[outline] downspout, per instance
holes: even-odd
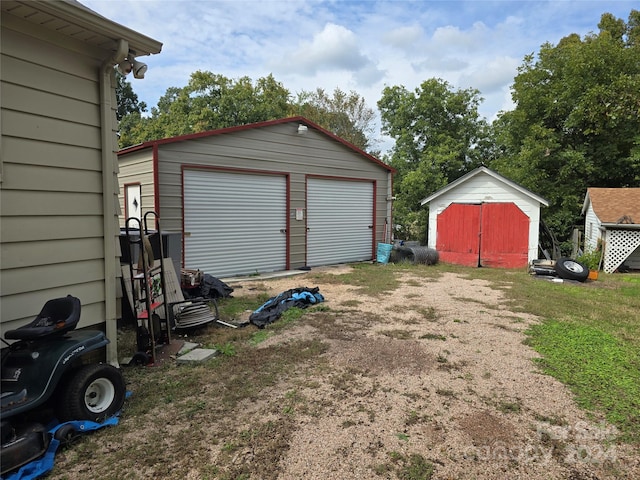
[[[112,79],[114,75],[114,66],[124,60],[128,54],[129,47],[127,41],[120,39],[115,53],[103,62],[100,71],[101,153],[102,157],[103,223],[104,267],[104,291],[106,335],[111,342],[106,347],[106,360],[110,365],[119,366],[117,350],[116,287],[116,234],[114,214],[116,189],[117,185],[114,179],[116,172],[116,149],[114,143],[113,128],[112,93],[113,95]]]
[[[385,237],[382,242],[388,243],[392,243],[393,234],[392,213],[392,206],[395,199],[393,196],[393,175],[391,171],[388,171],[387,176],[388,176],[387,185],[386,206],[387,204],[386,212],[386,216],[385,221],[387,226],[386,231]]]

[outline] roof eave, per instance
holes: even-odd
[[[581,214],[584,215],[587,211],[590,203],[590,199],[589,190],[587,190],[583,204],[582,211],[581,209]]]
[[[632,230],[639,229],[640,231],[640,224],[635,224],[613,223],[609,222],[607,223],[603,222],[599,225],[603,228],[608,229],[634,229]]]
[[[162,43],[149,37],[124,26],[114,22],[79,3],[73,1],[64,0],[56,2],[46,1],[37,2],[39,10],[56,16],[107,37],[118,39],[122,38],[127,40],[129,44],[129,48],[135,52],[137,56],[156,54],[160,53],[162,47]]]

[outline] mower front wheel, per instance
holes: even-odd
[[[120,371],[116,368],[108,364],[91,364],[83,367],[76,371],[65,384],[60,398],[58,410],[58,419],[63,422],[73,420],[85,420],[100,422],[113,415],[121,409],[125,401],[126,391],[124,379]]]
[[[80,434],[73,425],[69,424],[65,424],[60,427],[56,430],[54,434],[54,438],[60,442],[60,446],[64,448],[69,446],[73,444],[80,436]]]

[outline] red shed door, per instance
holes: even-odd
[[[436,248],[442,262],[470,266],[479,266],[509,268],[517,268],[526,266],[528,262],[528,249],[529,219],[514,203],[486,203],[482,204],[451,204],[438,216]]]
[[[441,262],[470,266],[478,266],[479,262],[481,205],[465,204],[450,204],[443,212],[438,215],[437,222],[437,232],[436,249],[439,253],[439,257]]]
[[[513,268],[525,267],[528,263],[528,243],[530,219],[513,203],[486,203],[482,205],[480,245],[480,265],[488,267]]]

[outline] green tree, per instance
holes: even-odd
[[[191,75],[188,85],[182,88],[170,87],[159,100],[157,107],[152,107],[150,117],[143,117],[135,113],[122,124],[126,129],[121,136],[120,148],[130,145],[150,140],[252,123],[286,117],[289,111],[289,91],[285,88],[270,75],[253,82],[249,77],[242,77],[236,80],[206,71],[196,71]]]
[[[368,107],[364,99],[354,91],[347,93],[336,87],[331,95],[327,94],[324,89],[318,88],[314,91],[303,91],[298,93],[296,101],[291,106],[293,114],[305,117],[366,152],[371,150],[375,143],[372,139],[374,128],[373,124],[376,115],[374,110]]]
[[[476,167],[482,163],[481,140],[486,134],[487,123],[478,115],[478,105],[482,101],[476,89],[453,90],[447,82],[440,79],[428,79],[412,92],[401,86],[385,87],[378,104],[381,114],[383,132],[396,140],[388,161],[398,172],[394,181],[394,188],[397,199],[394,205],[394,222],[403,228],[398,234],[407,239],[424,241],[427,225],[428,209],[419,204],[422,199]]]
[[[503,114],[493,125],[496,144],[491,167],[551,201],[550,208],[542,214],[546,222],[559,238],[567,240],[573,227],[580,224],[581,207],[587,187],[621,187],[640,186],[640,11],[632,10],[627,23],[607,13],[602,15],[598,32],[581,38],[578,34],[567,35],[556,46],[545,43],[536,57],[528,54],[519,70],[513,85],[514,110]]]
[[[147,106],[145,102],[139,101],[137,96],[133,90],[130,82],[127,81],[125,76],[116,72],[116,78],[117,82],[116,87],[116,95],[117,105],[116,118],[119,121],[127,115],[134,113],[139,113],[146,112]]]

